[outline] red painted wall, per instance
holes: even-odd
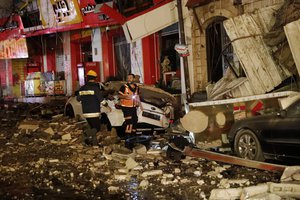
[[[80,51],[80,45],[79,43],[71,42],[71,62],[72,76],[72,80],[73,92],[78,89],[79,89],[78,78],[78,73],[77,64],[79,64],[81,62],[80,57],[81,52]]]
[[[115,66],[113,65],[114,61],[113,50],[113,40],[112,33],[108,32],[109,33],[104,32],[101,34],[102,40],[102,47],[103,65],[104,79],[105,79],[110,76],[114,76],[115,75],[114,68]]]
[[[46,55],[47,61],[47,68],[48,72],[54,71],[55,73],[56,69],[56,61],[55,50],[48,50],[47,53],[47,57]]]
[[[155,47],[156,41],[155,34],[153,34],[151,35],[146,37],[142,39],[143,54],[144,72],[144,83],[147,84],[155,84],[157,78],[156,73],[157,66],[156,63],[157,57],[155,53]]]

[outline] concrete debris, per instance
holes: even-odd
[[[280,183],[270,183],[269,188],[270,192],[274,194],[276,194],[282,197],[287,198],[299,198],[300,196],[300,185],[298,184]]]
[[[135,154],[139,154],[143,155],[147,154],[147,150],[146,146],[145,146],[141,144],[138,145],[133,148],[133,152],[137,153]]]
[[[167,140],[163,137],[154,136],[149,151],[144,145],[137,145],[132,150],[125,148],[124,141],[119,139],[114,128],[110,131],[104,129],[97,134],[98,146],[88,146],[83,141],[83,136],[87,126],[86,122],[61,116],[59,112],[54,112],[55,118],[47,115],[45,119],[40,117],[39,107],[34,110],[38,115],[24,115],[11,124],[9,120],[2,120],[3,116],[7,116],[7,110],[0,110],[0,145],[0,161],[0,193],[4,199],[24,199],[24,190],[26,197],[49,199],[53,197],[52,194],[58,195],[63,199],[71,198],[78,199],[96,199],[100,197],[104,199],[171,199],[208,199],[211,193],[211,199],[235,198],[234,194],[239,193],[238,200],[243,192],[249,192],[248,186],[256,187],[258,183],[273,182],[279,182],[279,176],[273,172],[262,171],[231,165],[227,165],[199,158],[186,157],[185,159],[176,162],[167,159],[166,152]],[[254,194],[248,198],[258,197],[262,199],[273,198],[283,195],[290,195],[289,190],[290,185],[272,185],[272,189],[277,193]],[[293,184],[292,191],[297,195],[298,188],[293,186],[297,178],[297,168],[293,172],[286,171],[281,180],[287,180],[287,184]],[[23,126],[25,125],[35,125],[33,129]],[[286,192],[281,194],[279,188]]]
[[[138,164],[133,158],[129,157],[126,161],[125,166],[126,164],[126,168],[130,170],[133,169],[138,166]]]
[[[231,188],[227,189],[213,189],[211,192],[211,196],[210,194],[209,200],[221,200],[219,199],[225,200],[229,200],[240,199],[241,194],[242,192],[242,188]]]
[[[147,180],[142,180],[139,185],[140,188],[142,188],[146,189],[149,185],[149,181]]]
[[[147,171],[142,173],[142,175],[143,177],[152,176],[162,175],[163,173],[163,171],[161,170],[154,170],[150,171]]]
[[[289,166],[291,167],[286,167],[286,168],[282,175],[280,180],[282,181],[280,182],[287,182],[300,183],[300,166]]]
[[[70,133],[69,133],[62,135],[62,140],[71,140],[72,138]]]
[[[279,196],[275,194],[267,193],[262,194],[256,195],[254,196],[246,199],[249,200],[279,200],[283,199]]]
[[[48,128],[44,130],[44,132],[50,134],[50,135],[54,135],[54,133],[55,133],[51,127],[48,127]]]

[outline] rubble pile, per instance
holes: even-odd
[[[10,129],[11,137],[6,137],[7,131],[0,130],[0,189],[0,199],[113,199],[208,199],[214,189],[234,189],[240,191],[240,188],[254,187],[260,183],[272,182],[275,184],[279,183],[281,174],[231,165],[223,164],[202,159],[187,157],[179,162],[167,159],[166,154],[167,140],[157,135],[148,147],[138,143],[131,149],[125,148],[125,141],[118,138],[115,130],[109,131],[103,126],[101,131],[97,133],[99,143],[96,147],[83,144],[83,133],[87,126],[86,122],[68,118],[59,113],[48,119],[36,118],[28,113],[22,117],[16,116],[20,121],[16,122],[16,127]],[[12,109],[6,109],[6,113]]]

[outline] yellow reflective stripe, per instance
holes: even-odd
[[[83,117],[88,118],[99,117],[100,115],[100,113],[85,113],[84,112]]]
[[[82,96],[87,95],[94,95],[95,93],[96,92],[92,90],[88,90],[86,91],[81,91],[78,93]]]

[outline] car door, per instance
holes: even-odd
[[[299,100],[293,104],[289,107],[288,108],[284,114],[282,114],[275,119],[276,123],[274,123],[274,125],[272,129],[272,141],[275,152],[277,156],[282,157],[296,158],[296,157],[300,158],[300,104],[300,100]]]

